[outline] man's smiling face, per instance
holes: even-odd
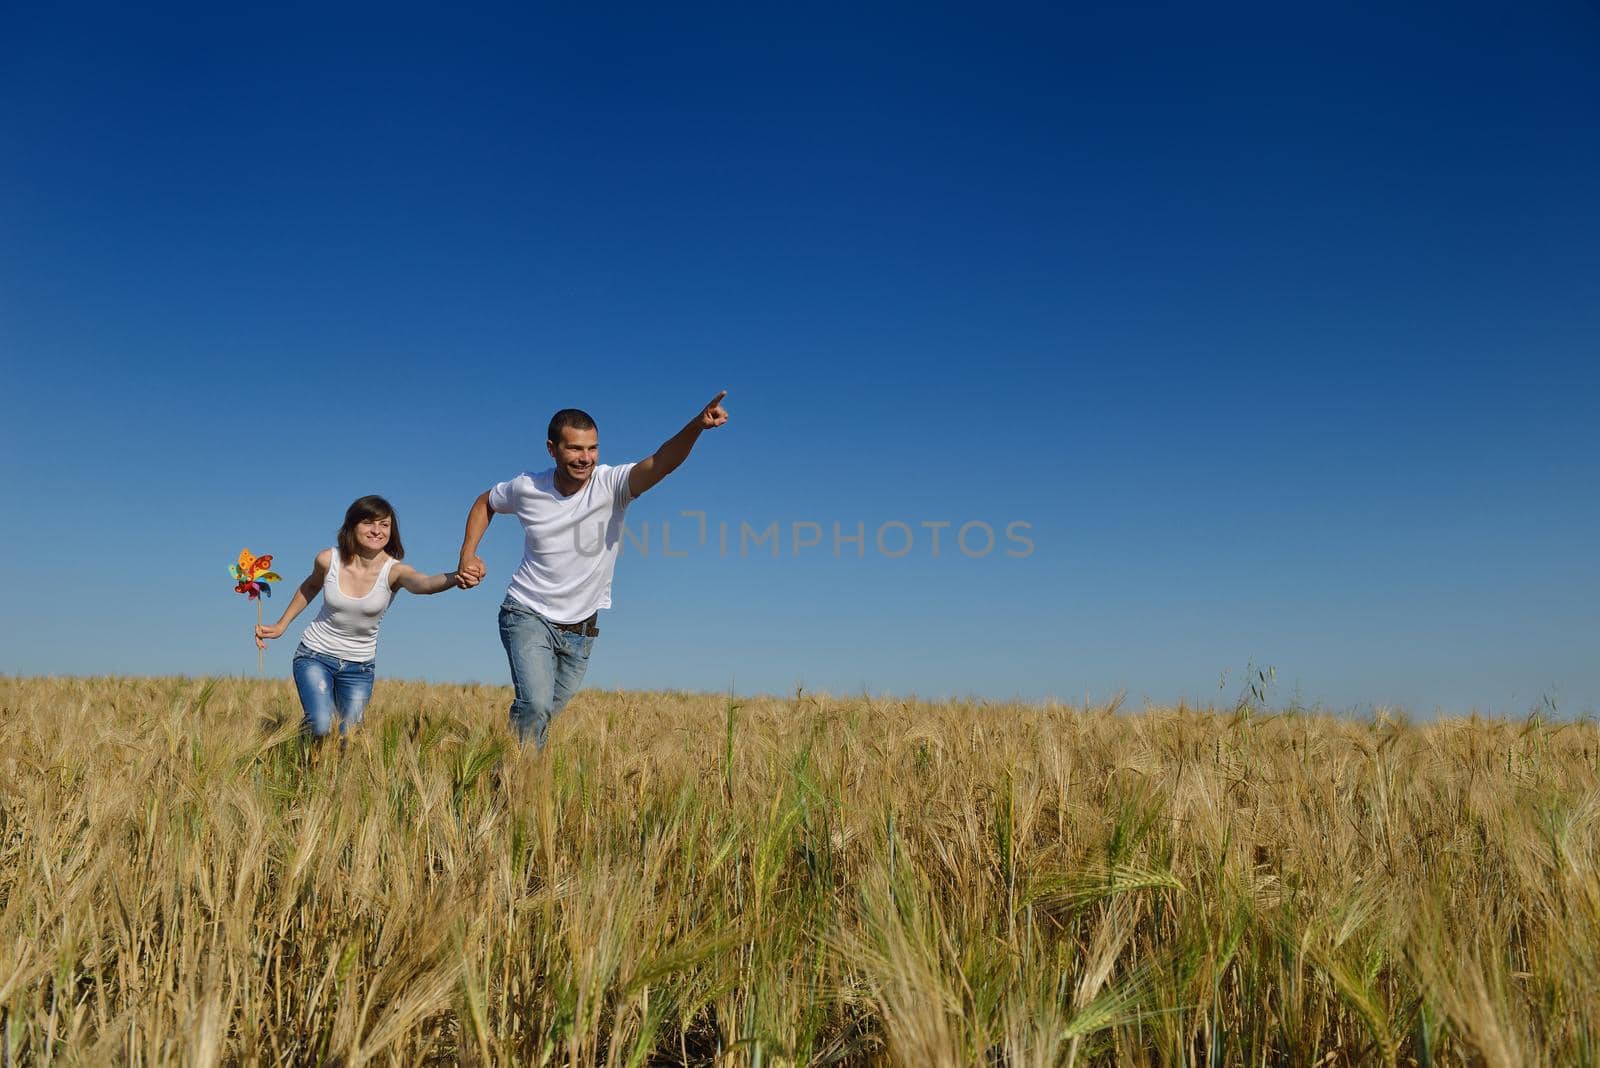
[[[560,429],[561,442],[547,442],[547,448],[555,462],[558,481],[564,484],[564,491],[569,493],[585,484],[590,477],[598,460],[598,434],[596,429],[576,429],[569,426]]]

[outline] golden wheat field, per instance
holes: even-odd
[[[503,724],[509,689],[380,682],[368,720],[345,748],[303,749],[288,681],[0,678],[0,1036],[5,1064],[1005,1065],[1580,1065],[1600,1058],[1600,733],[1592,724],[1447,719],[1422,725],[1250,710],[1130,710],[810,697],[737,701],[706,695],[584,692],[558,721],[544,756],[512,746]]]

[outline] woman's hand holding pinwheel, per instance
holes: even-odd
[[[258,649],[265,649],[265,640],[280,638],[287,628],[281,624],[258,624],[254,631],[256,642]]]

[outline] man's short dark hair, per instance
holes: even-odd
[[[561,444],[561,431],[565,428],[580,430],[597,430],[596,424],[589,414],[579,409],[567,408],[556,412],[549,422],[547,440],[552,444]]]

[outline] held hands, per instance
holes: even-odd
[[[474,587],[480,583],[486,574],[486,568],[482,560],[478,556],[474,555],[470,557],[463,557],[460,561],[456,577],[457,583],[461,589],[468,589]]]
[[[723,398],[727,395],[727,390],[722,390],[704,408],[698,418],[698,423],[701,429],[710,429],[722,426],[728,421],[729,415],[727,411],[721,404]]]
[[[275,639],[281,636],[286,628],[281,624],[272,624],[270,625],[257,625],[254,629],[255,643],[259,649],[265,649],[265,639]]]

